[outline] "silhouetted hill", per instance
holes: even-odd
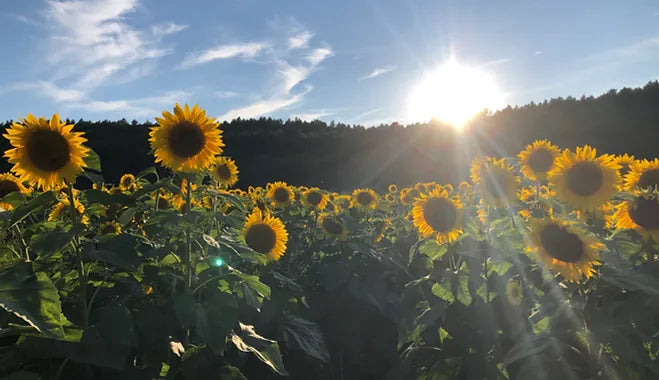
[[[647,158],[658,156],[659,150],[659,83],[654,81],[641,88],[612,90],[598,97],[558,98],[537,104],[533,103],[520,107],[509,107],[489,115],[484,112],[460,133],[448,126],[437,122],[404,126],[396,123],[368,128],[332,122],[292,120],[283,121],[270,118],[236,120],[222,124],[226,146],[225,154],[237,160],[240,172],[239,186],[262,185],[269,181],[283,180],[296,185],[313,185],[336,190],[344,190],[365,186],[380,188],[390,183],[405,185],[427,180],[435,180],[448,183],[458,181],[468,175],[468,165],[476,153],[511,157],[533,140],[547,138],[561,147],[570,148],[585,144],[594,145],[601,153],[628,153]],[[75,128],[85,132],[90,146],[101,156],[106,181],[115,182],[125,172],[136,173],[153,165],[148,138],[148,129],[152,124],[129,123],[125,120],[88,122],[80,120]],[[0,147],[2,151],[8,148],[8,142],[1,138]],[[0,169],[5,172],[10,166],[3,159]],[[1,126],[3,131],[10,123]]]

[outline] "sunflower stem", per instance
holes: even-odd
[[[189,227],[186,227],[185,235],[186,241],[186,274],[185,289],[186,293],[189,292],[192,286],[192,274],[193,270],[192,257],[192,248],[191,231]],[[190,211],[191,207],[191,184],[189,178],[186,181],[186,192],[185,196],[186,204],[185,212],[186,214]],[[184,339],[184,346],[188,345],[190,338],[190,329],[186,329]]]
[[[17,223],[15,227],[16,231],[18,235],[18,240],[21,250],[21,251],[25,256],[26,262],[31,262],[31,261],[27,244],[24,238],[19,224]]]
[[[83,329],[87,328],[89,324],[89,316],[87,302],[87,277],[85,273],[82,253],[80,249],[79,238],[75,233],[72,239],[72,245],[73,247],[79,262],[78,270],[79,280],[79,304]],[[78,222],[78,212],[75,206],[75,200],[73,192],[73,185],[69,184],[67,187],[67,192],[69,200],[71,217],[74,225]]]

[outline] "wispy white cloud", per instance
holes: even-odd
[[[8,88],[15,91],[30,91],[45,96],[58,103],[81,100],[84,96],[84,92],[76,89],[69,89],[61,88],[49,81],[36,81],[34,82],[22,82],[11,85]]]
[[[497,66],[506,63],[510,62],[512,60],[509,58],[501,58],[499,59],[491,60],[484,63],[479,66],[482,67],[486,67]]]
[[[68,103],[66,107],[70,109],[81,109],[91,113],[114,114],[118,117],[135,118],[147,117],[150,118],[160,113],[161,110],[170,108],[173,103],[180,102],[185,102],[191,97],[191,93],[187,91],[170,91],[157,96],[139,97],[135,98],[112,100],[85,100]]]
[[[379,108],[374,108],[361,113],[352,117],[352,118],[348,120],[348,123],[358,123],[362,122],[367,118],[372,115],[381,111],[383,109]]]
[[[219,120],[227,120],[227,121],[235,119],[239,117],[244,118],[255,118],[266,115],[281,109],[292,105],[301,101],[303,97],[312,88],[308,88],[305,92],[295,95],[279,95],[266,100],[262,100],[252,104],[239,108],[231,110],[219,117]]]
[[[177,24],[172,22],[168,23],[153,25],[151,28],[151,33],[155,36],[164,36],[177,33],[189,27],[186,25]]]
[[[319,119],[323,117],[333,115],[333,114],[334,113],[323,110],[318,110],[316,111],[312,111],[300,113],[293,116],[293,118],[297,118],[306,121],[311,121]]]
[[[374,78],[381,75],[391,72],[397,69],[397,66],[391,65],[387,65],[387,66],[376,68],[368,74],[360,78],[360,80],[364,80]]]
[[[268,44],[263,42],[248,42],[244,43],[241,43],[222,45],[200,52],[188,55],[180,65],[181,68],[188,68],[203,64],[220,59],[226,59],[239,57],[242,58],[249,58],[254,57],[268,47]]]
[[[314,34],[308,31],[304,31],[288,39],[288,48],[291,49],[306,48],[310,40],[314,35]]]
[[[214,96],[221,99],[225,99],[234,97],[238,95],[238,93],[233,91],[222,90],[218,90],[213,93]]]
[[[306,56],[306,60],[313,66],[316,66],[329,57],[333,55],[333,51],[329,48],[318,48],[313,50],[310,54]]]
[[[315,48],[311,49],[299,47],[292,51],[300,51],[302,56],[292,56],[283,53],[276,45],[269,52],[270,58],[274,64],[276,76],[273,81],[274,85],[269,90],[270,94],[259,98],[251,104],[232,109],[220,116],[219,120],[231,120],[238,117],[247,118],[253,118],[271,114],[301,102],[306,94],[311,91],[313,87],[307,84],[301,85],[316,70],[322,62],[334,54],[330,47]],[[302,92],[294,91],[302,86]],[[285,47],[290,48],[290,39]],[[296,60],[295,64],[291,63]]]

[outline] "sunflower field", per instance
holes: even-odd
[[[561,378],[646,379],[659,377],[659,161],[603,154],[588,146],[562,150],[545,140],[533,142],[516,157],[474,157],[469,180],[458,184],[418,183],[410,187],[364,188],[342,193],[275,182],[262,187],[236,188],[240,164],[222,155],[224,146],[220,125],[197,106],[175,106],[172,114],[165,110],[149,134],[154,162],[172,172],[164,178],[154,169],[124,175],[118,184],[103,183],[101,159],[86,144],[85,136],[54,115],[49,119],[28,115],[3,133],[12,147],[3,154],[13,168],[0,178],[0,379],[318,379],[552,379]]]

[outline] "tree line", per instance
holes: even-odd
[[[402,186],[432,180],[444,183],[455,183],[467,178],[469,165],[475,155],[515,156],[527,144],[537,139],[547,138],[560,147],[571,148],[586,144],[594,145],[601,153],[632,153],[638,158],[653,158],[659,153],[659,82],[653,81],[641,88],[612,90],[600,96],[556,98],[519,107],[509,107],[493,113],[485,111],[478,115],[460,132],[441,122],[418,123],[404,126],[398,123],[383,124],[369,128],[336,122],[308,121],[297,119],[282,120],[262,117],[258,119],[237,119],[221,124],[226,148],[224,154],[236,159],[240,172],[238,186],[244,188],[281,180],[296,185],[315,186],[340,191],[361,187],[383,188],[392,182]],[[115,183],[122,174],[139,172],[154,165],[148,141],[150,122],[122,121],[76,121],[76,130],[85,132],[89,146],[101,156],[105,181]],[[10,148],[5,138],[0,140],[0,151]],[[0,165],[1,172],[9,170],[9,164],[3,159]],[[2,133],[10,125],[9,121],[0,126]]]

